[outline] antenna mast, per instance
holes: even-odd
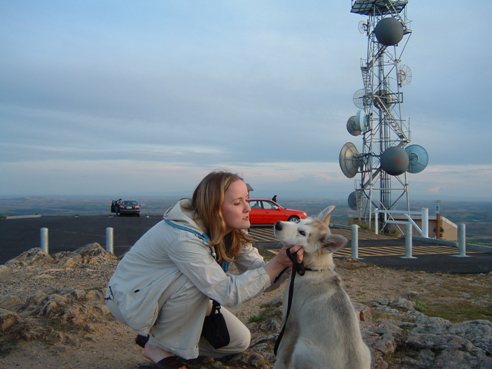
[[[406,15],[406,6],[409,0],[352,0],[351,13],[367,16],[365,20],[359,22],[359,31],[367,37],[367,57],[361,60],[361,68],[363,87],[354,93],[353,102],[360,110],[347,120],[347,131],[354,136],[362,135],[362,152],[359,153],[354,144],[348,142],[341,148],[339,160],[342,171],[349,179],[360,173],[355,191],[350,194],[348,200],[350,208],[356,212],[356,217],[370,225],[376,210],[394,211],[404,201],[404,209],[410,213],[408,190],[407,172],[418,173],[424,169],[428,161],[428,155],[424,148],[418,145],[407,146],[410,142],[410,126],[402,117],[403,94],[402,87],[411,81],[411,69],[401,63],[401,57],[411,34],[410,22]],[[386,218],[378,220],[382,231],[388,230],[385,222]]]

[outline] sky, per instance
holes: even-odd
[[[363,87],[359,60],[366,57],[367,37],[358,30],[359,22],[367,18],[350,12],[351,1],[193,0],[110,0],[58,1],[0,0],[0,196],[67,195],[189,195],[203,176],[214,170],[229,170],[241,174],[260,196],[278,196],[345,198],[353,191],[356,178],[345,178],[337,161],[343,143],[350,141],[362,150],[362,139],[347,133],[346,120],[359,109],[353,104],[353,93]],[[492,58],[490,17],[492,4],[489,0],[455,1],[409,1],[406,11],[412,30],[401,59],[412,71],[411,83],[403,87],[402,118],[411,122],[411,143],[425,147],[429,155],[429,166],[421,173],[408,175],[410,197],[416,199],[490,200],[492,177],[492,131],[489,111],[492,85]]]

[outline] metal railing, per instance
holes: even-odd
[[[407,211],[385,210],[376,209],[374,219],[375,233],[378,234],[379,232],[379,214],[383,214],[384,218],[384,224],[405,224],[409,223],[419,232],[421,236],[425,238],[429,238],[428,234],[429,224],[429,217],[427,208],[422,208],[420,212],[418,211]],[[421,215],[421,222],[422,228],[420,228],[416,222],[412,219],[411,215]],[[394,215],[399,215],[404,216],[407,220],[395,220]]]

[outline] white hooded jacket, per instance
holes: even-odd
[[[257,295],[271,284],[270,279],[264,267],[265,263],[258,250],[250,244],[244,246],[239,256],[235,258],[234,262],[240,274],[227,274],[214,259],[215,252],[208,244],[208,238],[204,233],[203,226],[194,221],[191,212],[184,210],[183,204],[188,204],[190,200],[182,200],[164,215],[164,220],[159,222],[142,236],[121,260],[109,282],[106,298],[115,304],[108,304],[111,310],[116,304],[118,311],[114,315],[132,328],[142,333],[148,333],[156,320],[159,312],[159,299],[166,294],[172,294],[171,287],[174,282],[185,277],[203,294],[225,306],[235,306]]]

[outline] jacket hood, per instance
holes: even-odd
[[[191,199],[181,199],[171,208],[166,211],[163,218],[194,229],[202,233],[207,233],[205,228],[200,220],[194,218],[194,210],[188,210],[190,206]]]

